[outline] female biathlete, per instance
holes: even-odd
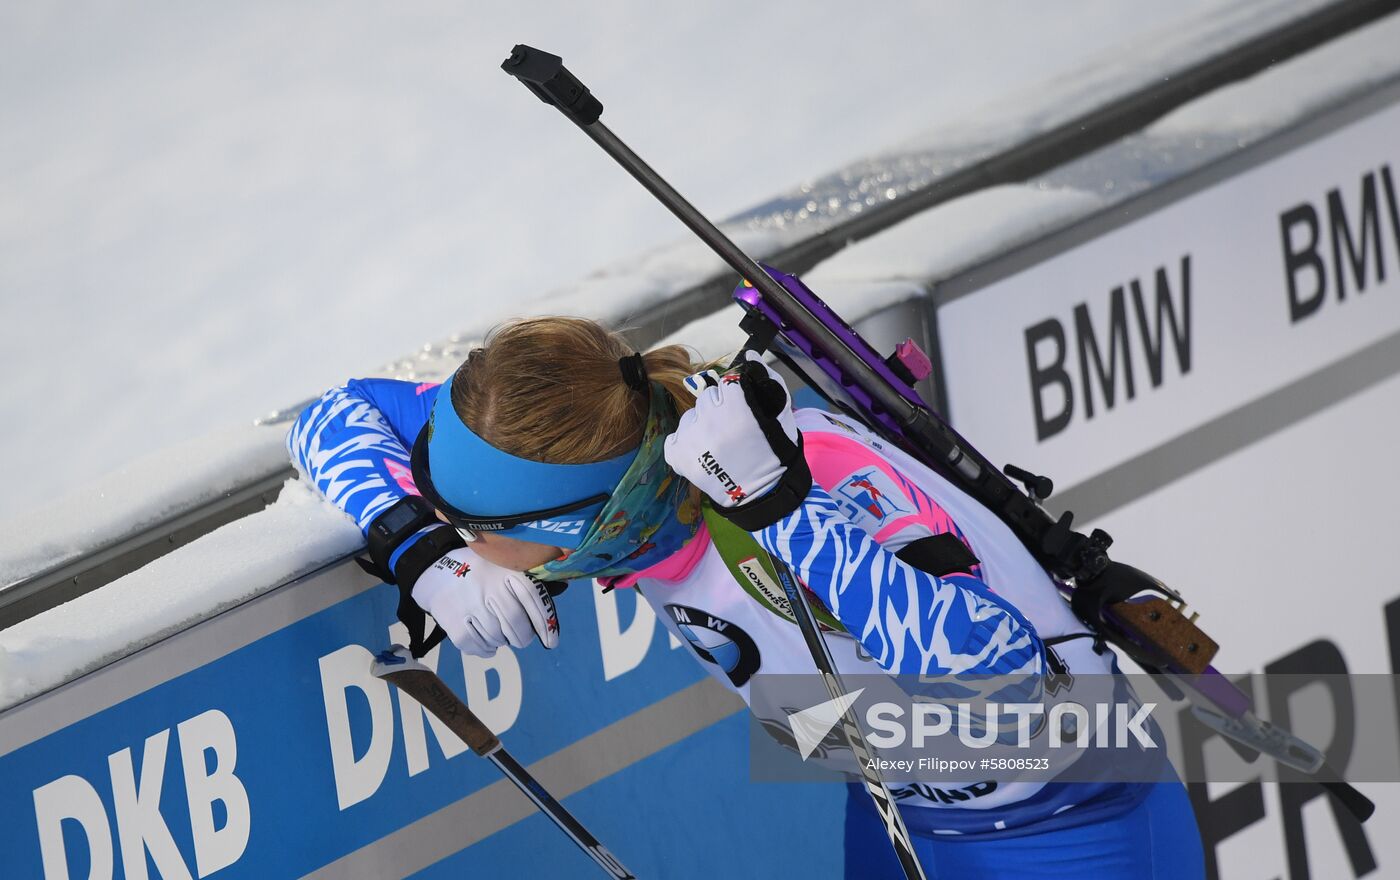
[[[815,410],[760,406],[761,393],[786,395],[779,379],[754,358],[725,373],[699,370],[679,345],[639,354],[594,321],[540,317],[499,327],[442,386],[378,379],[353,380],[328,392],[302,413],[288,435],[289,452],[304,476],[364,529],[377,570],[434,618],[459,650],[486,657],[502,646],[557,645],[559,628],[546,582],[585,577],[639,590],[666,626],[718,680],[747,701],[753,673],[811,673],[814,663],[797,626],[741,586],[702,516],[700,494],[734,524],[794,572],[846,632],[826,637],[839,672],[1042,676],[1053,644],[1055,667],[1077,675],[1117,673],[1113,655],[1085,634],[1049,578],[1003,523],[937,474],[849,419]],[[1095,878],[1099,880],[1190,880],[1204,876],[1201,843],[1184,789],[1172,776],[1168,782],[1014,782],[963,786],[954,798],[928,785],[891,786],[929,877]],[[866,794],[855,788],[849,799],[846,833],[848,877],[899,877],[897,862]],[[700,620],[725,620],[729,650],[710,652]]]

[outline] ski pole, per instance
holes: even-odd
[[[895,851],[905,875],[910,880],[926,880],[901,815],[889,790],[870,756],[853,707],[853,702],[848,702],[841,716],[839,726],[860,770],[863,782]],[[821,633],[808,598],[789,567],[780,559],[771,556],[775,571],[814,661],[832,699],[840,700],[849,693],[841,679],[827,645]]]
[[[636,880],[635,876],[609,851],[519,763],[508,753],[495,735],[433,671],[413,657],[406,647],[395,645],[376,656],[371,668],[372,674],[397,686],[443,722],[477,754],[487,758],[508,778],[579,847],[615,880]]]
[[[908,832],[889,789],[871,759],[853,704],[855,695],[844,684],[821,630],[812,603],[813,599],[802,587],[789,566],[782,560],[770,554],[768,558],[793,612],[792,616],[797,624],[820,675],[832,700],[843,706],[838,726],[855,759],[867,792],[874,804],[906,877],[924,879],[925,875],[914,851]],[[775,418],[787,402],[785,395],[781,400],[768,397],[762,404],[766,416]],[[747,349],[735,357],[734,366],[743,363]]]

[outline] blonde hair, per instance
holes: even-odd
[[[589,319],[553,316],[516,320],[492,330],[482,347],[473,350],[454,375],[451,403],[470,430],[499,450],[534,461],[565,464],[591,463],[616,457],[639,446],[649,407],[646,394],[626,385],[618,360],[635,352],[622,336]],[[644,353],[647,376],[665,390],[681,413],[694,403],[682,380],[699,368],[686,347],[673,344]]]

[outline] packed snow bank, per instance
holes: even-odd
[[[834,281],[878,281],[902,279],[930,282],[945,278],[1103,207],[1104,200],[1093,194],[1070,189],[1051,189],[1033,185],[1009,185],[995,187],[958,199],[916,216],[839,252],[807,273],[807,281],[822,288]],[[865,300],[849,301],[849,308],[867,308]],[[846,303],[835,304],[839,313]]]
[[[914,136],[897,145],[899,152],[911,152],[934,147],[983,147],[1021,141],[1095,109],[1280,26],[1331,4],[1332,0],[1261,0],[1226,4],[1174,22],[1171,28],[1133,33],[1113,46],[1083,54],[1075,67],[1055,71],[1013,94],[995,97],[973,114]]]
[[[928,285],[1035,238],[1102,207],[1104,201],[1096,195],[1068,189],[1046,189],[1033,185],[994,187],[939,206],[847,248],[802,275],[804,281],[842,316],[853,323],[895,304],[927,293]],[[661,342],[692,346],[705,361],[734,353],[746,340],[738,325],[742,312],[737,304],[692,322]]]
[[[205,436],[141,458],[115,472],[67,494],[0,521],[0,534],[23,537],[7,543],[0,551],[0,588],[61,564],[121,538],[220,497],[287,464],[283,428],[244,425]]]
[[[1217,90],[1167,115],[1146,129],[1149,134],[1162,136],[1230,132],[1256,136],[1306,118],[1320,108],[1333,104],[1345,97],[1400,75],[1400,17],[1392,15],[1363,29],[1336,40],[1281,65],[1277,65],[1248,80]]]
[[[296,416],[300,405],[285,404],[267,424],[238,426],[149,454],[112,473],[35,508],[0,521],[1,534],[23,535],[23,539],[0,546],[0,589],[81,556],[210,501],[286,466],[285,419]],[[701,243],[686,240],[642,255],[610,271],[596,273],[550,298],[521,303],[516,314],[575,314],[593,317],[622,328],[656,302],[667,299],[724,271],[723,263]],[[484,323],[387,364],[357,371],[352,375],[381,376],[417,381],[442,381],[493,326]],[[757,254],[777,249],[778,236],[769,230],[731,229],[737,240]]]
[[[1400,54],[1393,48],[1400,43],[1400,17],[1392,16],[1243,81],[1208,94],[1168,114],[1144,130],[1057,168],[1042,179],[1050,186],[1070,186],[1098,193],[1110,202],[1117,202],[1183,175],[1306,120],[1361,93],[1376,89],[1400,76]]]
[[[275,503],[260,512],[223,527],[109,585],[0,631],[0,708],[12,705],[138,650],[210,616],[352,552],[362,545],[362,537],[354,522],[299,481],[289,479]]]

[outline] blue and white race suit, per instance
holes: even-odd
[[[1059,595],[1055,584],[1000,519],[928,468],[851,420],[815,410],[798,410],[797,420],[815,483],[801,508],[756,536],[767,551],[787,564],[851,633],[827,637],[832,654],[842,675],[979,673],[1037,678],[1046,670],[1046,639],[1087,632]],[[364,378],[329,391],[302,413],[288,434],[291,459],[320,492],[364,528],[413,487],[408,448],[428,417],[437,385]],[[812,673],[812,661],[798,628],[748,596],[703,532],[673,557],[623,583],[636,586],[667,627],[722,684],[745,699],[761,721],[787,725],[783,712],[752,704],[748,680],[756,673]],[[1003,836],[1094,823],[1133,810],[1152,786],[1117,782],[1080,783],[1019,781],[990,786],[973,777],[947,786],[894,785],[906,823],[914,835]],[[948,577],[932,576],[896,558],[895,551],[917,539],[946,532],[956,534],[980,561],[970,572]],[[1116,673],[1112,652],[1096,651],[1092,638],[1078,638],[1058,644],[1057,655],[1074,675]]]

